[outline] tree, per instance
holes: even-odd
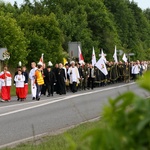
[[[24,34],[21,29],[18,25],[15,19],[9,14],[7,14],[7,15],[2,12],[0,12],[0,43],[1,47],[5,47],[7,48],[9,53],[10,53],[10,57],[9,64],[11,66],[17,66],[18,62],[21,61],[25,64],[27,63],[26,56],[27,58],[28,52],[26,50],[28,44],[28,40],[25,38]]]
[[[103,48],[108,55],[107,56],[108,60],[109,59],[112,57],[113,49],[115,45],[121,45],[121,41],[120,40],[117,32],[115,23],[113,19],[114,19],[112,14],[110,13],[109,12],[102,1],[99,1],[95,0],[91,1],[89,0],[87,4],[85,1],[85,3],[87,15],[88,27],[89,27],[92,33],[92,39],[98,43],[98,48]]]
[[[148,20],[149,22],[150,20],[150,8],[147,8],[147,9],[143,11],[143,12],[145,16]]]
[[[53,63],[60,62],[61,62],[63,57],[63,51],[62,47],[63,37],[61,32],[58,26],[59,26],[58,22],[57,22],[54,14],[52,12],[49,16],[43,15],[42,16],[36,15],[31,15],[30,13],[26,12],[24,13],[22,13],[17,19],[19,24],[24,31],[25,33],[26,38],[29,39],[30,43],[28,47],[28,48],[30,51],[28,57],[29,62],[34,61],[38,61],[42,53],[44,53],[44,58],[45,62],[48,62],[50,59]],[[30,19],[30,20],[28,19],[29,17]]]
[[[146,58],[146,55],[144,56],[146,49],[147,51],[150,47],[150,35],[149,37],[150,33],[150,23],[147,19],[142,11],[137,5],[136,3],[132,2],[131,3],[129,6],[132,10],[134,15],[135,21],[136,19],[137,28],[138,40],[136,44],[137,46],[136,53],[137,53],[141,56],[139,57],[143,56],[143,58]],[[139,49],[140,47],[140,51]]]
[[[136,54],[134,59],[138,59],[139,55],[141,59],[147,59],[146,53],[150,47],[150,30],[149,11],[148,9],[143,12],[137,5],[134,1],[124,0],[114,0],[116,1],[104,0],[101,1],[97,0],[64,0],[44,0],[40,1],[34,0],[32,4],[29,0],[25,0],[21,7],[18,7],[16,2],[13,7],[10,3],[6,4],[2,2],[0,4],[0,8],[5,14],[10,13],[12,18],[14,18],[23,31],[26,37],[31,43],[30,46],[26,45],[29,51],[27,52],[33,51],[29,54],[35,54],[38,48],[38,55],[42,55],[40,53],[44,51],[47,53],[49,48],[49,46],[55,57],[58,52],[58,61],[62,59],[63,55],[59,56],[59,53],[67,53],[68,46],[68,42],[73,41],[80,41],[82,45],[82,51],[85,58],[85,61],[89,62],[91,61],[92,47],[95,46],[96,55],[98,55],[100,48],[103,48],[105,53],[107,53],[107,59],[111,61],[115,45],[117,45],[117,48],[123,50],[127,53],[129,52],[133,52]],[[53,52],[54,47],[59,51]],[[30,62],[32,58],[30,56],[28,58]],[[55,35],[59,35],[56,39]],[[52,33],[53,36],[48,36]],[[33,59],[37,59],[36,57]]]

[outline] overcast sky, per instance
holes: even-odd
[[[145,9],[149,7],[150,9],[150,0],[134,0],[134,2],[137,2],[139,7],[142,7],[140,8]],[[23,2],[23,0],[2,0],[2,1],[7,2],[12,2],[10,3],[14,4],[14,1],[17,1],[18,5],[22,4]],[[129,0],[131,1],[133,0]],[[32,1],[33,0],[31,0],[31,1]]]

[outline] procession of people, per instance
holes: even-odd
[[[28,74],[25,66],[18,66],[13,78],[11,73],[9,72],[7,67],[4,67],[4,70],[0,74],[0,82],[1,98],[1,102],[10,101],[11,97],[10,93],[12,82],[14,82],[14,86],[16,87],[16,91],[17,101],[25,101],[27,97],[28,93],[28,83],[32,84],[31,85],[31,90],[32,100],[40,100],[41,95],[44,95],[48,97],[54,96],[54,93],[61,95],[65,95],[68,91],[74,93],[78,91],[85,90],[91,90],[96,87],[102,87],[111,84],[119,83],[121,82],[128,83],[132,80],[135,81],[141,76],[148,70],[150,69],[150,62],[146,61],[141,61],[137,60],[136,62],[112,62],[106,61],[105,66],[107,71],[107,75],[102,72],[98,67],[94,66],[90,63],[84,63],[80,64],[79,62],[72,61],[63,65],[62,63],[56,64],[54,68],[50,65],[46,65],[40,62],[36,64],[35,62],[31,62],[31,69]],[[103,64],[101,68],[104,68]],[[30,78],[30,83],[29,81]]]

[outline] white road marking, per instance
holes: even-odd
[[[52,104],[63,101],[67,100],[71,98],[82,96],[91,94],[105,91],[119,88],[124,87],[128,85],[136,84],[134,83],[130,83],[128,84],[122,85],[108,88],[94,91],[92,91],[84,93],[77,94],[65,97],[58,100],[56,100],[48,102],[43,103],[38,105],[25,108],[18,110],[12,111],[5,113],[0,114],[0,118],[1,117],[12,114],[24,111],[31,109],[36,108],[50,104]]]
[[[18,104],[10,105],[9,106],[1,106],[0,109],[5,109],[5,108],[14,107],[14,106],[20,106],[21,105],[21,106],[24,106],[24,105],[34,104],[34,103],[38,103],[39,101],[34,100],[35,101],[24,103],[23,102]],[[64,98],[64,96],[61,96],[61,97],[52,98],[52,100],[59,99],[59,98]],[[45,101],[49,100],[50,101],[51,99],[48,98],[46,98],[44,100],[42,100],[42,102]],[[41,102],[41,101],[40,102]]]

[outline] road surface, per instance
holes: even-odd
[[[109,86],[96,88],[93,90],[78,91],[77,93],[72,93],[68,92],[65,96],[53,94],[55,96],[51,97],[42,96],[40,101],[35,101],[31,100],[30,94],[25,102],[18,102],[14,96],[11,102],[0,103],[0,148],[12,145],[29,139],[33,139],[34,136],[39,136],[44,134],[49,133],[55,132],[61,129],[65,128],[82,123],[83,122],[100,116],[100,113],[104,104],[108,103],[108,98],[114,98],[121,93],[130,90],[143,97],[149,96],[149,93],[138,87],[138,85],[133,82],[132,83],[126,84],[121,83],[110,85]]]

